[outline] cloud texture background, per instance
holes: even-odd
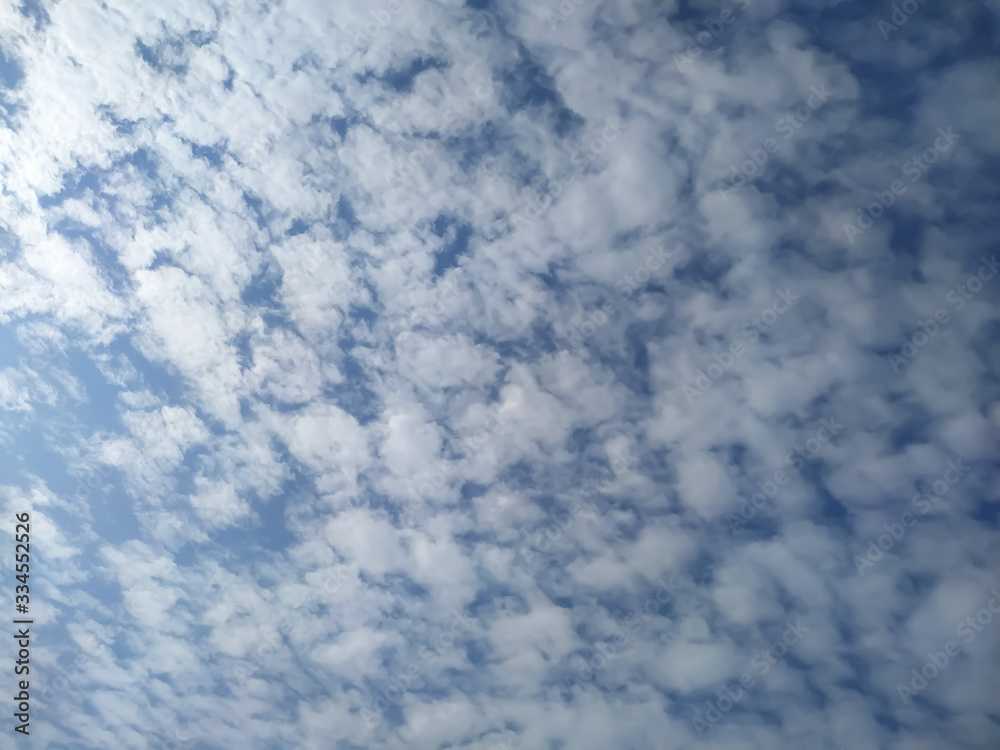
[[[0,478],[5,539],[18,512],[32,512],[32,734],[17,746],[44,748],[453,748],[938,750],[997,746],[1000,622],[982,623],[997,586],[1000,410],[997,244],[1000,161],[1000,10],[995,2],[904,2],[905,7],[857,2],[393,2],[0,2]],[[912,676],[951,641],[961,646],[919,690]],[[13,592],[12,553],[4,552],[4,586]]]

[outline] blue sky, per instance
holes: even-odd
[[[31,512],[32,735],[4,726],[8,745],[59,750],[102,748],[458,748],[923,750],[995,748],[1000,735],[998,524],[1000,426],[998,276],[1000,6],[989,2],[508,2],[57,2],[0,0],[0,484],[3,584],[13,600],[14,513]]]

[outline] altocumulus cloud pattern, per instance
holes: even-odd
[[[1000,464],[1000,215],[1000,5],[994,0],[719,0],[240,0],[0,0],[0,622],[1,647],[3,748],[205,750],[412,748],[432,750],[987,750],[1000,746]]]

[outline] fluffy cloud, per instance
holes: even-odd
[[[32,513],[33,695],[32,734],[43,747],[544,747],[988,747],[998,738],[988,698],[999,686],[985,618],[996,568],[997,332],[994,183],[998,60],[987,33],[999,21],[995,4],[921,4],[885,34],[893,7],[738,0],[718,7],[661,2],[403,3],[11,2],[0,3],[0,441],[11,458],[1,495],[7,514]],[[919,672],[950,640],[961,645],[931,679]],[[935,497],[950,461],[967,469]]]

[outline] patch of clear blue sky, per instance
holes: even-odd
[[[34,20],[36,30],[49,23],[50,19],[47,12],[42,4],[41,0],[22,0],[19,10],[21,14]]]
[[[449,269],[457,266],[461,256],[467,252],[473,232],[472,226],[453,217],[442,215],[437,217],[432,226],[432,233],[444,240],[444,244],[436,255],[433,272],[435,276],[441,276]]]
[[[9,92],[15,90],[23,81],[24,75],[22,70],[15,60],[8,56],[0,46],[0,115],[8,127],[14,128],[14,119],[17,113],[19,106]]]

